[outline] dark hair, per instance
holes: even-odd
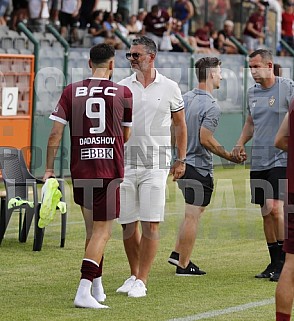
[[[98,10],[94,11],[92,15],[92,19],[95,20],[97,16],[99,16],[102,12],[104,14],[103,10]]]
[[[276,76],[277,76],[281,77],[282,75],[282,66],[279,64],[275,63],[273,67],[275,77]]]
[[[139,45],[143,45],[146,49],[148,53],[152,53],[156,54],[157,52],[157,48],[155,43],[152,39],[145,36],[142,36],[134,39],[133,40],[131,45],[135,45],[133,46]]]
[[[96,65],[102,64],[106,62],[110,59],[115,56],[115,51],[114,47],[105,43],[101,43],[94,46],[90,49],[90,60]]]
[[[249,58],[253,58],[257,56],[258,55],[260,55],[263,60],[269,61],[273,61],[273,55],[271,51],[266,49],[258,49],[256,50],[249,55]]]
[[[109,11],[105,11],[104,13],[103,20],[104,22],[108,20],[110,16],[113,16],[113,13]]]
[[[216,67],[221,65],[221,60],[216,57],[202,57],[204,58],[200,58],[195,64],[195,71],[197,78],[199,82],[203,82],[207,80],[207,78],[208,74],[207,69],[212,68],[216,68]]]

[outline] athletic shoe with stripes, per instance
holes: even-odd
[[[275,265],[272,263],[270,263],[263,272],[259,273],[260,274],[255,275],[255,278],[270,278],[273,274],[275,270]]]
[[[191,260],[186,268],[182,268],[179,266],[177,266],[176,271],[176,275],[179,276],[199,276],[204,275],[207,273],[204,271],[200,270],[198,266],[196,266],[193,262],[192,264]]]

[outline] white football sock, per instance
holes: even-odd
[[[95,299],[99,302],[104,302],[106,298],[106,294],[104,293],[104,289],[102,283],[102,276],[97,278],[96,277],[93,281],[92,288],[92,294]]]
[[[75,307],[82,308],[93,308],[97,309],[104,308],[108,308],[108,306],[100,304],[99,304],[91,294],[91,290],[92,282],[86,279],[81,279],[80,282],[76,295],[74,302]]]

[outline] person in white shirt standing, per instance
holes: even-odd
[[[159,223],[164,220],[165,192],[167,177],[170,169],[171,151],[171,136],[170,132],[171,120],[174,124],[177,146],[177,159],[171,169],[174,180],[178,179],[185,173],[185,162],[187,142],[187,132],[185,120],[183,99],[178,85],[173,81],[160,74],[154,67],[157,50],[155,42],[150,38],[143,36],[133,40],[130,50],[125,56],[130,62],[134,74],[118,83],[127,86],[133,93],[133,134],[125,145],[125,178],[121,186],[121,209],[119,221],[123,228],[123,240],[131,271],[131,275],[116,292],[127,293],[129,297],[145,297],[147,290],[146,285],[149,272],[155,257],[159,241]],[[139,220],[142,228],[142,235],[139,229]]]
[[[66,39],[68,35],[68,27],[70,27],[69,35],[70,35],[69,39],[68,39],[70,43],[74,43],[78,41],[78,31],[77,31],[79,16],[78,18],[80,8],[81,6],[81,0],[61,0],[61,8],[59,12],[59,17],[61,28],[60,32],[62,36]]]
[[[29,29],[34,32],[45,32],[45,26],[49,21],[49,17],[50,17],[49,13],[48,4],[48,0],[28,0],[29,17],[28,24]]]

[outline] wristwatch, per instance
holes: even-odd
[[[186,163],[186,158],[182,158],[184,159],[177,158],[176,161],[178,161],[184,164]]]

